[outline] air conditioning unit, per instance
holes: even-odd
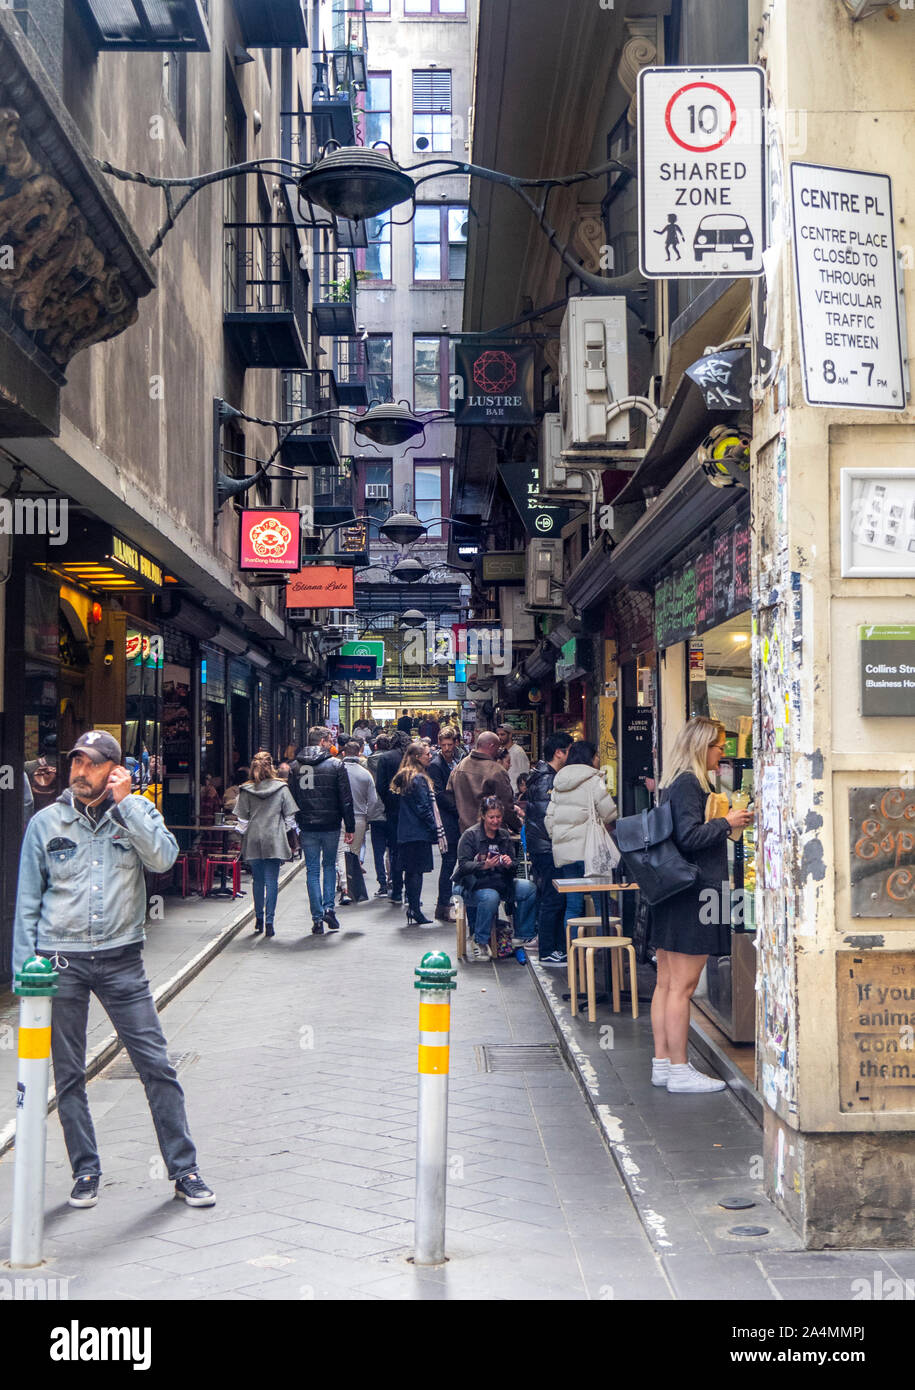
[[[366,484],[365,489],[365,496],[367,501],[374,500],[389,500],[390,486],[386,484]]]
[[[560,412],[563,454],[608,457],[616,446],[627,445],[629,438],[629,412],[624,412],[607,422],[608,406],[629,396],[626,303],[623,297],[574,297],[570,299],[561,328],[560,375]]]
[[[586,495],[586,479],[581,472],[571,470],[562,462],[562,427],[560,413],[545,413],[543,419],[541,439],[539,484],[541,494],[583,499]]]
[[[559,539],[536,538],[529,541],[526,559],[526,582],[525,601],[528,608],[536,610],[561,610],[564,604],[562,584],[563,554],[563,541]]]
[[[354,610],[347,610],[331,609],[326,611],[325,619],[322,625],[327,629],[337,629],[347,633],[347,640],[357,640],[359,633],[359,623]]]

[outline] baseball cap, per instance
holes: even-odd
[[[99,730],[92,730],[85,733],[78,738],[73,748],[68,752],[67,757],[79,751],[84,753],[95,763],[100,764],[106,761],[110,760],[118,764],[122,762],[121,748],[118,742],[107,732]]]

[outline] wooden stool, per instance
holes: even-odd
[[[566,923],[566,943],[567,967],[570,992],[573,988],[572,938],[571,933],[573,927],[577,927],[579,936],[583,937],[598,935],[603,919],[599,916],[571,917]],[[612,916],[609,920],[611,927],[619,927],[621,919]]]
[[[458,959],[465,959],[466,953],[468,926],[468,920],[465,900],[463,896],[455,896],[456,954]],[[497,931],[498,911],[490,937],[490,951],[494,960],[498,959],[498,938]]]
[[[631,939],[620,936],[580,936],[571,942],[569,954],[569,973],[572,1016],[577,1015],[577,978],[576,957],[583,952],[585,957],[583,964],[586,973],[586,978],[589,1022],[596,1023],[596,995],[594,957],[598,949],[615,949],[628,954],[632,1013],[634,1019],[638,1017],[638,988],[636,954]],[[620,1013],[620,990],[622,971],[617,971],[619,957],[613,956],[611,964],[613,1003],[613,1012]]]

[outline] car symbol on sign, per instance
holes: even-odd
[[[746,260],[752,259],[754,248],[753,238],[746,220],[738,214],[709,214],[701,220],[695,235],[693,247],[695,257],[699,262],[707,253],[742,252]]]

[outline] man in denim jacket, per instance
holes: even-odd
[[[194,1206],[212,1206],[216,1199],[197,1171],[196,1152],[188,1131],[183,1091],[167,1055],[166,1044],[142,961],[146,900],[144,869],[165,873],[176,861],[178,845],[151,801],[131,794],[131,775],[122,765],[118,741],[102,730],[82,734],[71,752],[69,786],[56,801],[35,815],[28,825],[21,852],[14,935],[14,973],[35,953],[56,959],[59,969],[59,991],[53,1003],[51,1044],[59,1113],[75,1182],[69,1201],[73,1207],[91,1207],[97,1203],[101,1169],[85,1086],[87,1025],[90,994],[95,993],[115,1027],[145,1087],[160,1146],[176,1195]]]

